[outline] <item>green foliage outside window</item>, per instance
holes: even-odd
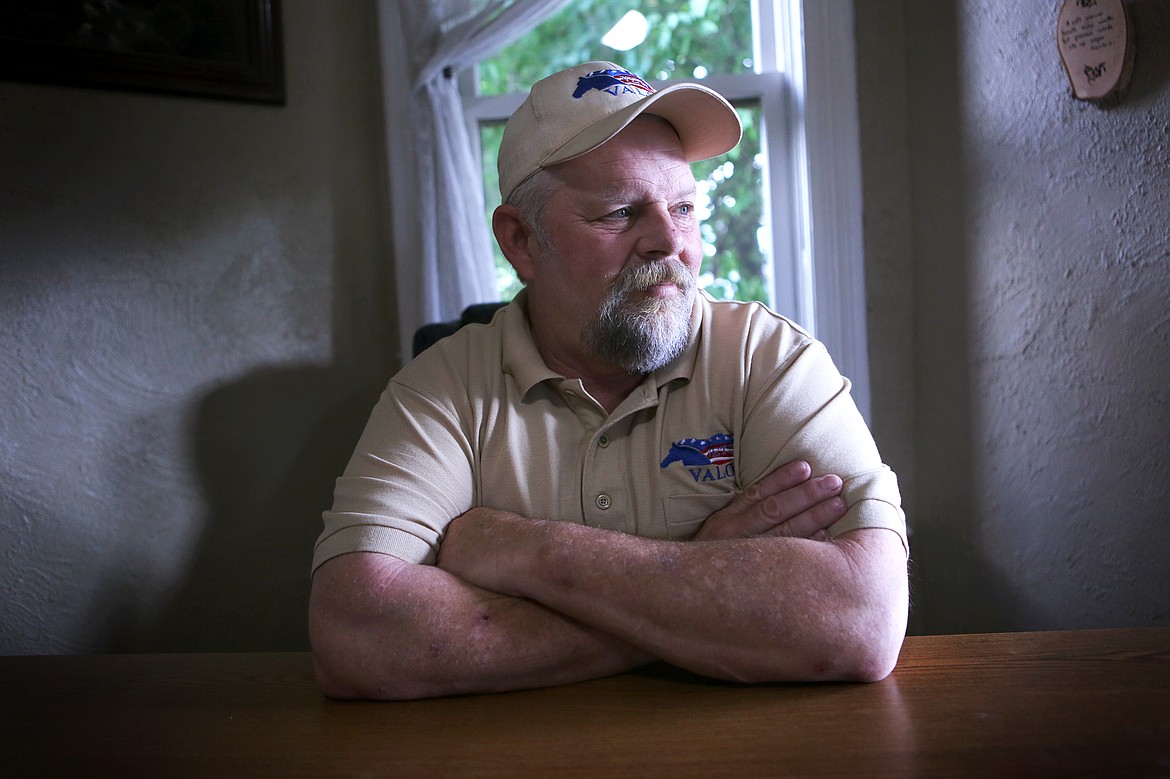
[[[751,4],[742,0],[577,0],[515,44],[480,65],[480,95],[525,93],[534,82],[558,70],[591,60],[609,60],[651,81],[700,79],[705,76],[750,72],[752,68]],[[770,297],[765,258],[758,241],[764,210],[759,110],[755,105],[736,106],[745,129],[741,144],[724,156],[693,165],[698,186],[704,255],[700,284],[716,297],[768,301]],[[633,8],[643,13],[650,27],[645,42],[626,52],[601,45],[600,38]],[[499,202],[496,156],[504,125],[491,124],[481,127],[486,202],[489,216]],[[521,286],[497,248],[497,273],[502,299],[510,299]]]

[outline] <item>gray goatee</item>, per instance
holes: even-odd
[[[641,264],[623,270],[615,280],[595,317],[585,326],[582,335],[598,357],[621,367],[632,374],[649,373],[669,363],[684,351],[690,340],[690,314],[695,292],[695,279],[680,260],[672,259]],[[682,294],[664,298],[640,294],[647,289],[663,283],[674,283]]]

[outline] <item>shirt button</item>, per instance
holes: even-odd
[[[601,448],[606,448],[610,445],[610,440],[607,435],[603,435],[598,439],[598,443]]]
[[[611,507],[611,497],[605,494],[599,494],[596,499],[596,504],[599,509],[606,510]]]

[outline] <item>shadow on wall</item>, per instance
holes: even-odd
[[[991,494],[1000,499],[1011,492],[992,480],[997,477],[989,461],[1001,451],[987,441],[979,410],[990,390],[973,370],[972,344],[980,334],[972,332],[972,279],[988,269],[976,267],[970,240],[977,226],[966,221],[973,208],[965,195],[979,185],[979,173],[963,153],[972,146],[965,141],[964,78],[960,65],[967,42],[958,30],[956,5],[962,14],[988,17],[996,11],[930,0],[907,1],[907,40],[918,43],[908,48],[909,93],[930,99],[909,101],[909,135],[914,180],[915,336],[916,414],[916,492],[912,508],[912,633],[946,633],[1043,629],[1102,623],[1102,616],[1089,616],[1095,607],[1070,605],[1057,612],[1060,599],[1104,598],[1116,588],[1123,588],[1133,562],[1120,552],[1091,564],[1092,574],[1081,589],[1054,581],[1065,593],[1033,593],[1021,569],[1031,565],[1024,541],[1054,550],[1077,545],[1077,530],[1058,528],[1056,537],[1043,538],[1021,527],[1022,538],[989,537],[1005,525]],[[1165,118],[1148,109],[1159,104],[1170,76],[1170,60],[1164,55],[1170,23],[1170,5],[1163,0],[1135,0],[1128,4],[1134,24],[1137,46],[1133,83],[1120,104],[1105,111],[1146,117],[1152,134],[1165,131]],[[1111,126],[1094,106],[1075,106],[1098,126]],[[1078,566],[1082,551],[1090,556],[1102,550],[1074,549],[1058,564]],[[1137,619],[1132,609],[1107,616],[1113,625]],[[1035,565],[1053,565],[1055,552]],[[1160,387],[1154,374],[1145,386]]]
[[[297,651],[309,648],[306,621],[312,546],[321,529],[321,512],[331,505],[333,485],[347,463],[382,386],[370,388],[332,369],[307,367],[263,370],[209,393],[196,412],[194,436],[197,469],[207,492],[208,519],[185,579],[148,639],[153,651]]]
[[[962,46],[955,4],[923,0],[908,1],[906,19],[907,58],[908,94],[929,96],[929,100],[911,100],[907,109],[913,208],[912,253],[914,258],[915,494],[907,507],[911,533],[911,610],[909,632],[913,634],[980,632],[1012,629],[1028,622],[1030,609],[1024,598],[989,560],[981,542],[976,448],[980,445],[971,352],[971,254],[964,183],[969,177],[964,158],[963,80],[960,65]]]
[[[1024,594],[985,560],[980,546],[962,527],[946,527],[948,514],[940,512],[932,522],[916,529],[911,541],[912,557],[910,564],[911,590],[911,618],[907,634],[918,635],[1001,632],[1034,629],[1042,615]],[[948,516],[966,519],[971,510],[964,508]]]
[[[1139,106],[1155,97],[1170,83],[1170,57],[1164,56],[1170,32],[1170,5],[1163,0],[1129,0],[1127,6],[1133,27],[1136,48],[1133,78],[1129,88],[1115,108]]]

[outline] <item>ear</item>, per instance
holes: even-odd
[[[502,204],[493,212],[492,229],[503,254],[515,270],[520,280],[526,284],[532,279],[535,261],[532,245],[531,236],[518,210],[514,207]]]

